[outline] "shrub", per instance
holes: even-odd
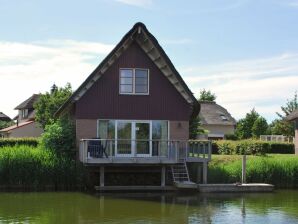
[[[74,126],[71,120],[67,118],[63,118],[58,120],[54,123],[46,126],[45,131],[42,136],[42,137],[41,141],[44,148],[48,149],[57,153],[69,152],[75,148],[75,135]]]
[[[225,134],[224,138],[227,140],[238,140],[238,137],[234,134]]]
[[[274,142],[268,142],[270,146],[270,148],[267,152],[267,153],[271,153],[288,154],[294,154],[295,152],[295,147],[293,143]]]
[[[284,154],[289,153],[291,154],[294,153],[294,144],[290,143],[268,142],[250,139],[246,140],[241,140],[237,141],[225,140],[214,141],[212,144],[212,152],[215,153],[228,155],[235,154],[240,154],[238,155],[245,154],[250,155],[270,153],[280,153]]]
[[[23,145],[35,147],[39,144],[39,138],[0,138],[0,147],[10,146]]]

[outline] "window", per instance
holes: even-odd
[[[119,80],[120,86],[120,94],[138,94],[142,95],[143,94],[145,95],[149,93],[149,70],[147,69],[120,69],[120,82]]]
[[[223,121],[228,121],[227,117],[225,115],[221,114],[220,116]]]
[[[28,109],[23,109],[22,111],[21,109],[22,114],[22,118],[27,118],[28,116]]]

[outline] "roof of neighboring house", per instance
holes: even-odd
[[[120,56],[130,45],[134,41],[141,47],[148,56],[167,78],[187,102],[192,106],[193,112],[192,116],[195,117],[197,116],[200,110],[200,106],[198,102],[172,63],[169,58],[159,44],[155,37],[147,30],[146,26],[142,23],[136,23],[133,27],[121,40],[116,46],[98,66],[91,74],[82,84],[72,95],[59,109],[56,113],[56,116],[59,116],[64,111],[68,108],[70,108],[72,104],[80,99],[85,93]]]
[[[17,125],[17,124],[11,126],[0,130],[0,132],[8,132],[15,129],[25,126],[34,122],[35,121],[25,121],[27,122],[23,122]]]
[[[33,108],[34,103],[37,102],[40,96],[40,94],[33,94],[33,95],[20,104],[15,108],[16,110],[25,109],[29,109]]]
[[[11,118],[6,115],[2,112],[0,112],[0,120],[3,121],[11,121]]]
[[[295,110],[290,114],[286,117],[286,120],[291,121],[297,119],[298,119],[298,109]]]
[[[236,121],[226,109],[219,105],[215,102],[205,101],[199,101],[199,102],[201,106],[201,110],[199,116],[202,125],[236,125]]]

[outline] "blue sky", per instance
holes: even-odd
[[[34,93],[47,91],[54,82],[59,85],[64,85],[68,81],[76,88],[86,78],[122,37],[136,22],[141,21],[158,40],[192,91],[197,95],[201,89],[206,88],[216,93],[218,102],[229,110],[232,115],[238,119],[254,107],[258,112],[269,120],[276,118],[275,113],[298,89],[298,0],[248,0],[178,1],[134,0],[48,1],[28,0],[24,1],[10,0],[0,0],[0,95],[6,97],[0,97],[0,110],[13,117],[17,112],[12,109],[19,103]]]

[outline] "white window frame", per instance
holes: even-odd
[[[23,109],[21,110],[22,112],[22,118],[27,118],[29,113],[28,114],[28,109]]]
[[[149,95],[149,86],[150,74],[150,70],[146,68],[119,68],[119,94],[122,95]],[[146,70],[147,72],[147,93],[136,93],[135,90],[135,76],[136,70]],[[121,92],[121,75],[120,71],[123,70],[132,70],[133,77],[131,78],[133,78],[132,83],[132,92],[130,93]]]
[[[97,119],[97,139],[99,136],[99,121],[106,121],[113,120],[115,123],[115,140],[115,156],[118,157],[132,157],[136,155],[136,157],[152,157],[152,122],[156,120],[139,120],[113,119]],[[136,123],[148,123],[149,125],[149,133],[150,149],[149,148],[150,152],[149,154],[136,154],[136,151],[135,153],[136,148],[135,143],[136,137],[136,133],[135,126],[136,128]],[[118,154],[117,148],[118,138],[118,122],[127,122],[131,123],[131,153],[129,154]],[[167,141],[170,141],[170,120],[157,120],[160,121],[166,121],[168,126],[167,135]]]

